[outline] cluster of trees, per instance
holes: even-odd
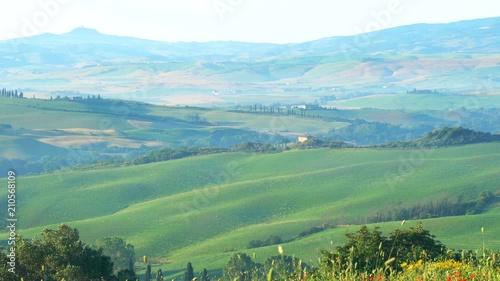
[[[69,101],[67,100],[80,101],[85,101],[90,102],[95,101],[99,101],[103,100],[103,99],[100,94],[96,95],[87,95],[87,97],[80,96],[76,96],[70,97],[66,95],[66,96],[61,97],[61,95],[56,95],[56,97],[54,99],[51,95],[50,99],[51,101],[54,100],[58,101],[61,100]]]
[[[412,91],[408,91],[405,93],[412,94],[438,94],[437,90],[423,89],[417,89],[415,87]]]
[[[258,113],[273,114],[289,116],[295,116],[303,118],[321,119],[320,115],[311,111],[311,110],[299,108],[283,108],[279,106],[276,107],[272,105],[270,106],[260,105],[254,104],[253,106],[249,106],[248,109],[249,112]],[[319,109],[319,105],[314,105],[317,109]]]
[[[363,145],[379,144],[396,141],[404,141],[418,138],[423,136],[427,132],[434,128],[427,126],[421,126],[409,129],[397,126],[379,122],[368,122],[360,119],[356,119],[348,126],[339,129],[335,129],[327,133],[326,137],[329,139],[346,140],[355,140],[356,144]]]
[[[235,146],[230,150],[234,152],[256,153],[272,153],[281,152],[283,149],[279,147],[266,143],[264,143],[244,142]]]
[[[377,226],[371,232],[367,226],[362,226],[357,232],[345,234],[347,241],[343,246],[336,247],[336,251],[329,251],[325,250],[321,251],[321,266],[331,267],[333,266],[345,269],[349,268],[365,272],[371,272],[376,269],[380,268],[389,267],[398,270],[403,262],[415,262],[419,260],[432,260],[446,254],[447,248],[427,230],[425,230],[419,222],[416,227],[410,227],[404,230],[398,229],[392,231],[388,237],[384,236]]]
[[[265,241],[259,240],[252,240],[248,243],[247,248],[248,249],[262,247],[267,246],[280,244],[284,242],[282,238],[280,236],[274,235],[270,235]]]
[[[189,114],[186,116],[186,120],[191,123],[205,125],[209,125],[210,123],[205,117],[201,117],[198,113],[192,113],[194,114]]]
[[[447,199],[444,199],[433,202],[423,202],[407,208],[397,206],[390,209],[388,208],[371,213],[366,220],[371,223],[393,221],[401,220],[406,218],[415,219],[421,219],[451,216],[456,216],[465,215],[468,209],[472,207],[475,204],[456,201],[458,202],[453,202]]]
[[[298,258],[285,255],[278,255],[267,258],[263,264],[255,262],[254,259],[245,253],[240,252],[232,255],[227,262],[223,270],[223,276],[225,280],[238,281],[264,280],[269,272],[274,272],[273,278],[266,280],[279,280],[277,275],[287,276],[297,271],[302,271],[307,265]],[[184,274],[184,281],[192,281],[198,278],[194,276],[192,264],[188,262],[187,268]],[[205,268],[201,274],[201,281],[207,281],[211,280],[206,269]]]
[[[479,132],[461,127],[446,127],[442,129],[437,129],[427,133],[422,138],[415,140],[403,142],[395,142],[378,146],[381,147],[400,147],[404,148],[425,147],[429,148],[450,146],[489,142],[500,141],[500,135],[493,135],[488,132]]]
[[[7,97],[20,98],[24,98],[24,93],[22,91],[14,90],[7,90],[6,88],[2,88],[0,91],[0,95],[3,96]]]
[[[329,228],[332,228],[332,225],[328,224],[325,224],[321,226],[313,226],[303,231],[298,234],[297,238],[303,238],[310,235],[323,231]]]
[[[151,281],[155,279],[157,280],[155,281],[164,281],[163,272],[161,269],[158,269],[158,270],[155,277],[153,277],[151,264],[148,263],[146,267],[146,270],[144,276],[144,281]],[[147,258],[148,257],[144,256],[144,263],[147,263]],[[192,277],[190,280],[190,281],[194,281]],[[190,265],[190,263],[188,263],[188,268]],[[130,280],[134,280],[132,279],[128,279],[127,281]],[[192,270],[192,265],[191,267],[191,272]],[[189,279],[184,279],[187,280]]]
[[[186,271],[184,272],[184,276],[183,276],[185,281],[192,281],[197,279],[197,277],[195,277],[194,270],[192,265],[191,262],[188,262],[186,267]],[[208,272],[206,268],[204,268],[202,273],[201,274],[201,281],[210,281],[210,278]]]
[[[126,241],[119,237],[100,237],[96,242],[96,248],[102,250],[103,255],[110,257],[110,258],[113,263],[113,274],[117,275],[122,274],[128,274],[132,275],[134,272],[134,263],[135,255],[134,246],[130,244],[126,243]]]
[[[267,278],[267,280],[278,280],[278,273],[286,277],[296,271],[301,272],[307,265],[297,258],[285,255],[273,256],[266,259],[263,265],[252,260],[251,257],[244,253],[235,253],[229,259],[223,271],[224,277],[228,280],[240,281],[259,280],[266,279],[266,275],[270,274]],[[273,271],[277,274],[272,274]]]
[[[8,257],[4,251],[0,251],[0,280],[6,281],[33,280],[57,281],[61,280],[82,281],[97,280],[116,281],[135,280],[136,276],[132,264],[134,254],[133,247],[119,238],[103,238],[98,241],[99,247],[91,247],[81,241],[78,230],[63,224],[56,230],[46,229],[41,232],[41,239],[35,238],[29,240],[18,236],[10,247],[15,247],[14,273],[9,270],[12,257]]]
[[[418,140],[421,146],[430,146],[434,147],[456,145],[460,145],[478,143],[487,142],[500,141],[500,135],[493,135],[487,132],[479,132],[461,127],[446,127],[446,128],[435,130],[430,132],[425,135],[423,139]]]
[[[261,104],[257,105],[257,104],[252,105],[254,106],[249,106],[248,109],[251,112],[256,112],[274,114],[285,114],[285,110],[279,107],[270,106],[266,106]]]

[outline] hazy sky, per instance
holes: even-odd
[[[283,43],[290,42],[301,42],[330,36],[349,35],[391,27],[416,23],[441,23],[462,20],[500,16],[500,0],[341,0],[197,0],[16,0],[0,1],[1,15],[0,20],[0,40],[28,36],[41,33],[64,33],[81,26],[97,29],[100,33],[131,36],[164,41],[207,41],[222,40]]]

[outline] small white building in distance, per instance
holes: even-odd
[[[298,137],[298,141],[299,143],[303,143],[309,140],[309,136],[303,135],[305,136],[300,136]]]

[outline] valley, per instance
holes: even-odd
[[[122,262],[142,279],[161,268],[167,278],[182,278],[188,262],[195,266],[197,275],[205,268],[211,276],[230,280],[226,271],[229,259],[246,255],[254,262],[265,264],[270,256],[297,256],[315,274],[338,264],[342,274],[352,274],[352,259],[340,262],[339,249],[365,225],[388,236],[394,229],[411,232],[423,225],[449,250],[434,260],[423,249],[411,260],[381,259],[382,266],[370,273],[356,267],[355,280],[389,276],[402,281],[410,268],[453,260],[496,273],[500,226],[500,72],[499,17],[440,24],[415,24],[351,36],[330,37],[302,43],[279,44],[234,42],[164,42],[105,34],[83,26],[64,34],[44,34],[0,42],[0,172],[0,181],[8,181],[8,171],[15,174],[16,232],[26,240],[17,240],[24,248],[56,235],[67,235],[94,250],[104,236],[118,238],[133,246],[133,259]],[[304,280],[308,269],[298,268],[298,277],[261,269],[257,280]],[[9,220],[3,220],[0,243],[5,250],[10,244]],[[0,217],[8,218],[8,200],[0,201]],[[0,198],[7,198],[12,191],[0,188]],[[311,280],[339,280],[329,276]],[[48,250],[46,263],[54,262]],[[61,250],[49,243],[50,251]],[[71,234],[68,226],[80,232]],[[249,281],[241,276],[233,280]]]

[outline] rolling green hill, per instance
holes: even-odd
[[[281,115],[259,114],[242,111],[184,107],[180,108],[160,106],[129,101],[102,99],[89,99],[74,101],[67,99],[49,100],[12,98],[0,96],[0,143],[0,169],[17,166],[20,174],[38,173],[80,164],[112,159],[121,160],[133,158],[149,150],[165,147],[196,146],[200,147],[213,146],[228,148],[249,141],[253,142],[277,144],[296,139],[298,135],[309,133],[316,134],[324,134],[330,130],[346,126],[348,121],[315,119]],[[6,160],[18,161],[16,166]]]
[[[190,132],[199,132],[205,136],[207,131],[211,129],[272,132],[294,132],[298,134],[310,133],[319,134],[335,128],[340,128],[347,125],[345,121],[309,119],[292,116],[261,114],[253,114],[246,111],[236,111],[189,107],[168,107],[121,100],[78,101],[60,100],[18,99],[0,97],[1,124],[10,124],[15,129],[37,130],[45,131],[49,130],[78,129],[96,130],[95,135],[116,134],[127,137],[128,133],[133,138],[142,139],[140,135],[149,132],[153,134],[163,133],[167,130],[180,130],[180,135],[175,135],[173,139],[165,139],[169,141],[175,140],[187,140],[190,136]],[[38,134],[43,136],[43,131]],[[205,122],[195,121],[199,119]],[[101,132],[111,130],[113,132]],[[30,134],[36,134],[32,130]],[[197,139],[201,135],[195,135]],[[82,133],[73,131],[71,133]],[[183,130],[186,134],[182,135]]]
[[[32,177],[19,177],[17,184],[18,200],[19,233],[25,236],[35,236],[43,227],[52,227],[63,222],[79,229],[84,240],[91,243],[101,236],[120,236],[135,246],[138,257],[144,254],[162,261],[169,270],[182,269],[188,259],[197,265],[213,269],[221,268],[231,253],[245,248],[250,240],[264,240],[270,235],[278,235],[286,241],[285,252],[312,259],[316,249],[328,246],[329,240],[340,241],[347,226],[367,223],[371,213],[387,210],[396,206],[405,207],[441,199],[472,201],[477,200],[482,191],[491,191],[499,196],[498,184],[500,143],[489,143],[456,147],[432,149],[325,149],[294,151],[277,154],[252,154],[230,153],[194,157],[136,166],[90,171],[62,172]],[[424,226],[429,228],[449,247],[479,249],[477,234],[481,225],[488,229],[488,247],[500,250],[500,240],[492,234],[500,230],[498,220],[499,206],[493,205],[482,214],[424,220]],[[334,228],[297,240],[300,233],[313,227],[326,225]],[[276,251],[274,246],[248,250],[263,259]],[[394,223],[383,223],[386,229],[393,228]],[[5,190],[1,190],[0,197],[6,197]]]

